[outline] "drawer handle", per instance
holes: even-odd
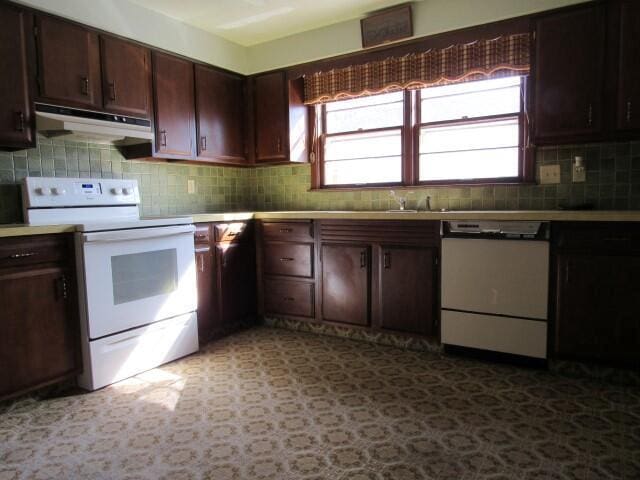
[[[196,233],[195,238],[200,239],[204,239],[208,238],[208,235],[206,234],[197,234]]]
[[[290,228],[280,228],[279,231],[281,233],[291,233],[292,231],[292,229]]]
[[[284,297],[285,302],[286,301],[291,301],[289,302],[295,301],[295,298],[293,297]]]
[[[238,232],[227,232],[226,231],[225,236],[234,237],[238,235]]]
[[[281,257],[280,260],[282,262],[291,262],[295,260],[294,258],[288,257]]]
[[[28,252],[26,253],[18,253],[9,255],[7,258],[13,259],[17,259],[31,257],[37,255],[37,252]]]
[[[391,253],[389,252],[385,252],[383,258],[383,265],[385,269],[390,269],[391,267]]]

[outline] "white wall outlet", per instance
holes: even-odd
[[[196,189],[195,180],[193,179],[188,179],[187,184],[187,193],[190,194],[194,194],[196,193]]]
[[[539,173],[540,171],[540,184],[556,184],[560,183],[560,165],[549,165],[545,166],[540,166]]]
[[[572,182],[577,183],[586,182],[586,171],[583,157],[577,155],[572,163]]]

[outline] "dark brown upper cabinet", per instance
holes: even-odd
[[[142,118],[150,118],[151,112],[151,61],[149,49],[136,44],[112,37],[100,36],[100,50],[102,66],[102,84],[105,110],[113,113]]]
[[[535,81],[534,104],[534,118],[535,142],[539,144],[552,143],[562,143],[587,139],[596,140],[602,132],[603,124],[603,89],[605,50],[605,10],[601,5],[591,5],[584,7],[542,16],[537,19],[536,26],[534,73]]]
[[[39,14],[36,18],[36,31],[38,58],[38,100],[44,102],[91,109],[102,109],[102,90],[101,86],[99,40],[97,33],[86,29],[81,26]]]
[[[201,65],[195,65],[195,72],[197,147],[198,160],[226,163],[245,163],[244,126],[244,81],[242,77],[223,72]]]
[[[158,156],[172,159],[193,159],[196,154],[194,142],[195,138],[194,74],[193,64],[186,60],[159,52],[153,52],[153,76],[155,115],[155,145],[154,156]]]
[[[30,73],[28,57],[30,52],[32,20],[32,16],[7,4],[0,4],[0,71],[4,73],[0,75],[0,147],[15,149],[31,147],[34,142],[33,127],[34,117],[30,91]]]
[[[640,130],[640,7],[640,3],[636,1],[622,1],[619,6],[619,29],[615,30],[619,35],[618,63],[617,108],[617,118],[616,125],[619,130]]]
[[[255,75],[250,81],[253,107],[254,153],[254,162],[260,163],[307,162],[306,140],[308,127],[307,107],[303,103],[303,79],[288,80],[284,71]]]

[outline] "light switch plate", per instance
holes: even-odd
[[[540,166],[540,184],[556,184],[560,183],[560,165],[549,165],[545,166]]]
[[[189,179],[187,183],[187,190],[188,194],[195,194],[196,191],[195,180],[191,179]]]

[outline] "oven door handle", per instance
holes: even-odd
[[[147,239],[185,234],[193,235],[195,229],[195,225],[180,225],[175,226],[148,228],[144,228],[120,230],[105,232],[96,232],[83,234],[83,239],[85,243],[102,242],[113,242],[133,240]]]

